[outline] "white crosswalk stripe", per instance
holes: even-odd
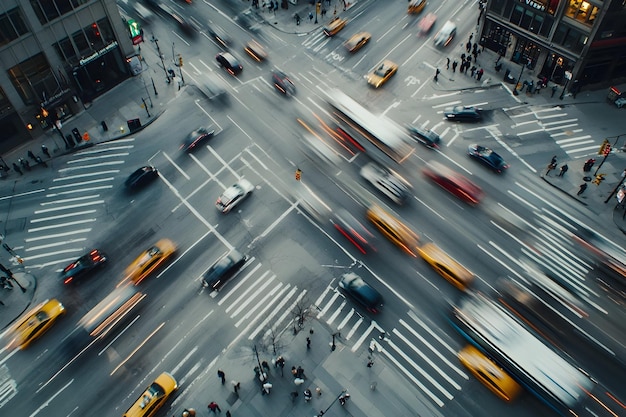
[[[33,269],[48,267],[61,267],[82,255],[86,250],[87,235],[92,229],[91,224],[95,223],[104,206],[105,200],[100,193],[112,189],[115,176],[121,171],[115,167],[125,164],[130,151],[134,146],[134,137],[113,142],[100,144],[75,153],[67,160],[65,166],[58,169],[56,177],[52,179],[53,185],[46,190],[46,201],[40,202],[40,208],[34,211],[27,227],[28,234],[24,241],[25,245],[21,248],[26,255],[24,259],[26,268]]]
[[[374,321],[359,312],[352,300],[346,298],[337,287],[334,281],[320,292],[313,304],[303,307],[309,309],[307,316],[322,321],[336,331],[336,343],[349,347],[355,352],[364,347],[371,346],[395,366],[434,403],[441,407],[454,398],[455,392],[462,389],[462,383],[470,378],[458,365],[456,354],[460,348],[444,340],[448,337],[434,326],[429,326],[412,312],[398,322],[398,326],[387,332]],[[224,307],[227,314],[251,341],[259,337],[273,337],[282,332],[298,328],[297,304],[306,303],[307,291],[282,281],[279,277],[252,258],[233,283],[214,295],[219,299],[218,304]],[[381,340],[381,333],[386,336]]]

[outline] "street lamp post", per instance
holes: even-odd
[[[524,65],[525,64],[521,64],[521,68],[520,73],[516,82],[515,88],[512,94],[516,96],[519,95],[518,91],[518,87],[522,76],[523,75]]]
[[[158,43],[158,39],[153,36],[155,35],[152,35],[151,41],[154,42],[157,49],[157,52],[161,61],[163,70],[164,70],[166,76],[166,80],[169,85],[170,82],[170,77],[165,67],[162,52],[161,54],[160,48]]]
[[[340,337],[340,332],[337,332],[332,334],[331,351],[335,351],[336,349],[335,339],[336,337]]]
[[[572,77],[572,73],[568,71],[565,71],[565,75],[566,81],[563,87],[563,89],[559,97],[560,100],[563,100],[567,86],[568,86],[569,82]]]

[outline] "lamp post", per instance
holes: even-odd
[[[335,339],[336,337],[340,337],[340,332],[337,332],[332,334],[331,351],[335,351],[336,349]]]
[[[518,77],[514,91],[513,90],[513,95],[517,96],[518,94],[519,96],[518,90],[518,86],[522,77],[524,68],[524,64],[522,62],[520,73]]]
[[[567,89],[568,84],[572,77],[572,73],[569,71],[565,71],[565,75],[566,81],[563,87],[563,89],[559,97],[560,100],[563,100],[565,93],[566,87]]]
[[[168,73],[165,67],[162,52],[161,54],[160,48],[158,43],[158,39],[153,36],[152,34],[151,41],[154,42],[157,49],[157,52],[161,61],[163,70],[164,70],[166,76],[166,80],[169,85],[170,82],[170,78]]]

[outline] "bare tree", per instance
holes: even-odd
[[[270,353],[270,350],[275,357],[278,353],[284,346],[281,339],[282,332],[278,331],[274,326],[268,325],[265,331],[262,332],[259,338],[258,342],[259,346],[265,351]]]
[[[311,315],[310,303],[309,302],[308,297],[305,296],[298,300],[293,306],[291,311],[293,319],[292,318],[293,326],[293,333],[296,334],[304,327],[306,319],[310,317]]]

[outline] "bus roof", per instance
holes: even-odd
[[[478,335],[496,352],[508,359],[511,363],[501,363],[506,367],[512,367],[524,374],[541,386],[544,390],[561,403],[569,408],[573,407],[585,397],[586,393],[593,389],[595,382],[581,370],[570,363],[539,339],[498,304],[478,293],[465,299],[455,310],[456,317],[468,326]]]

